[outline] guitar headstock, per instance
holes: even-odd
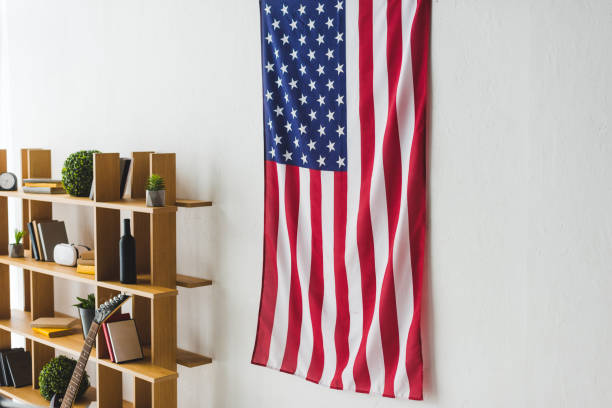
[[[115,311],[121,307],[121,306],[130,296],[126,294],[121,293],[116,296],[111,298],[104,303],[96,310],[94,319],[96,323],[101,324],[109,318]]]

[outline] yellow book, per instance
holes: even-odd
[[[26,182],[25,181],[24,186],[31,187],[40,187],[59,188],[63,188],[63,184],[61,182],[59,183],[40,183]]]
[[[82,265],[78,264],[76,269],[77,273],[79,273],[93,275],[95,274],[95,265]]]
[[[44,335],[51,338],[59,337],[71,334],[72,333],[72,329],[52,328],[39,328],[35,327],[31,329],[37,333]]]

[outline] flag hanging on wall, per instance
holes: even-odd
[[[422,368],[420,322],[426,223],[426,138],[427,63],[429,43],[430,0],[261,0],[261,21],[265,163],[264,261],[259,318],[252,363],[297,375],[328,387],[399,398],[422,399]]]

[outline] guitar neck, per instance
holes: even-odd
[[[61,408],[71,408],[75,399],[82,380],[85,369],[99,329],[99,324],[94,321],[92,323],[76,366],[73,373],[72,377],[61,404]]]

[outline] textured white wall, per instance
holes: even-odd
[[[14,150],[24,146],[52,147],[55,176],[67,154],[78,149],[93,148],[124,153],[141,149],[178,152],[178,195],[215,200],[214,208],[178,212],[180,272],[214,278],[214,287],[179,291],[179,345],[215,356],[214,365],[180,371],[179,391],[181,407],[274,407],[349,406],[358,408],[427,407],[599,407],[612,405],[612,356],[608,346],[612,341],[612,270],[609,259],[612,236],[612,142],[610,135],[612,73],[612,3],[606,0],[570,1],[434,0],[432,24],[430,158],[430,246],[425,327],[426,399],[423,403],[396,401],[335,391],[249,364],[255,328],[260,286],[263,181],[262,166],[258,8],[257,1],[169,0],[86,1],[78,0],[0,0],[0,144]],[[55,214],[68,220],[72,240],[91,238],[90,213],[57,206]],[[70,311],[71,300],[60,296],[81,293],[87,288],[57,283],[57,308]]]

